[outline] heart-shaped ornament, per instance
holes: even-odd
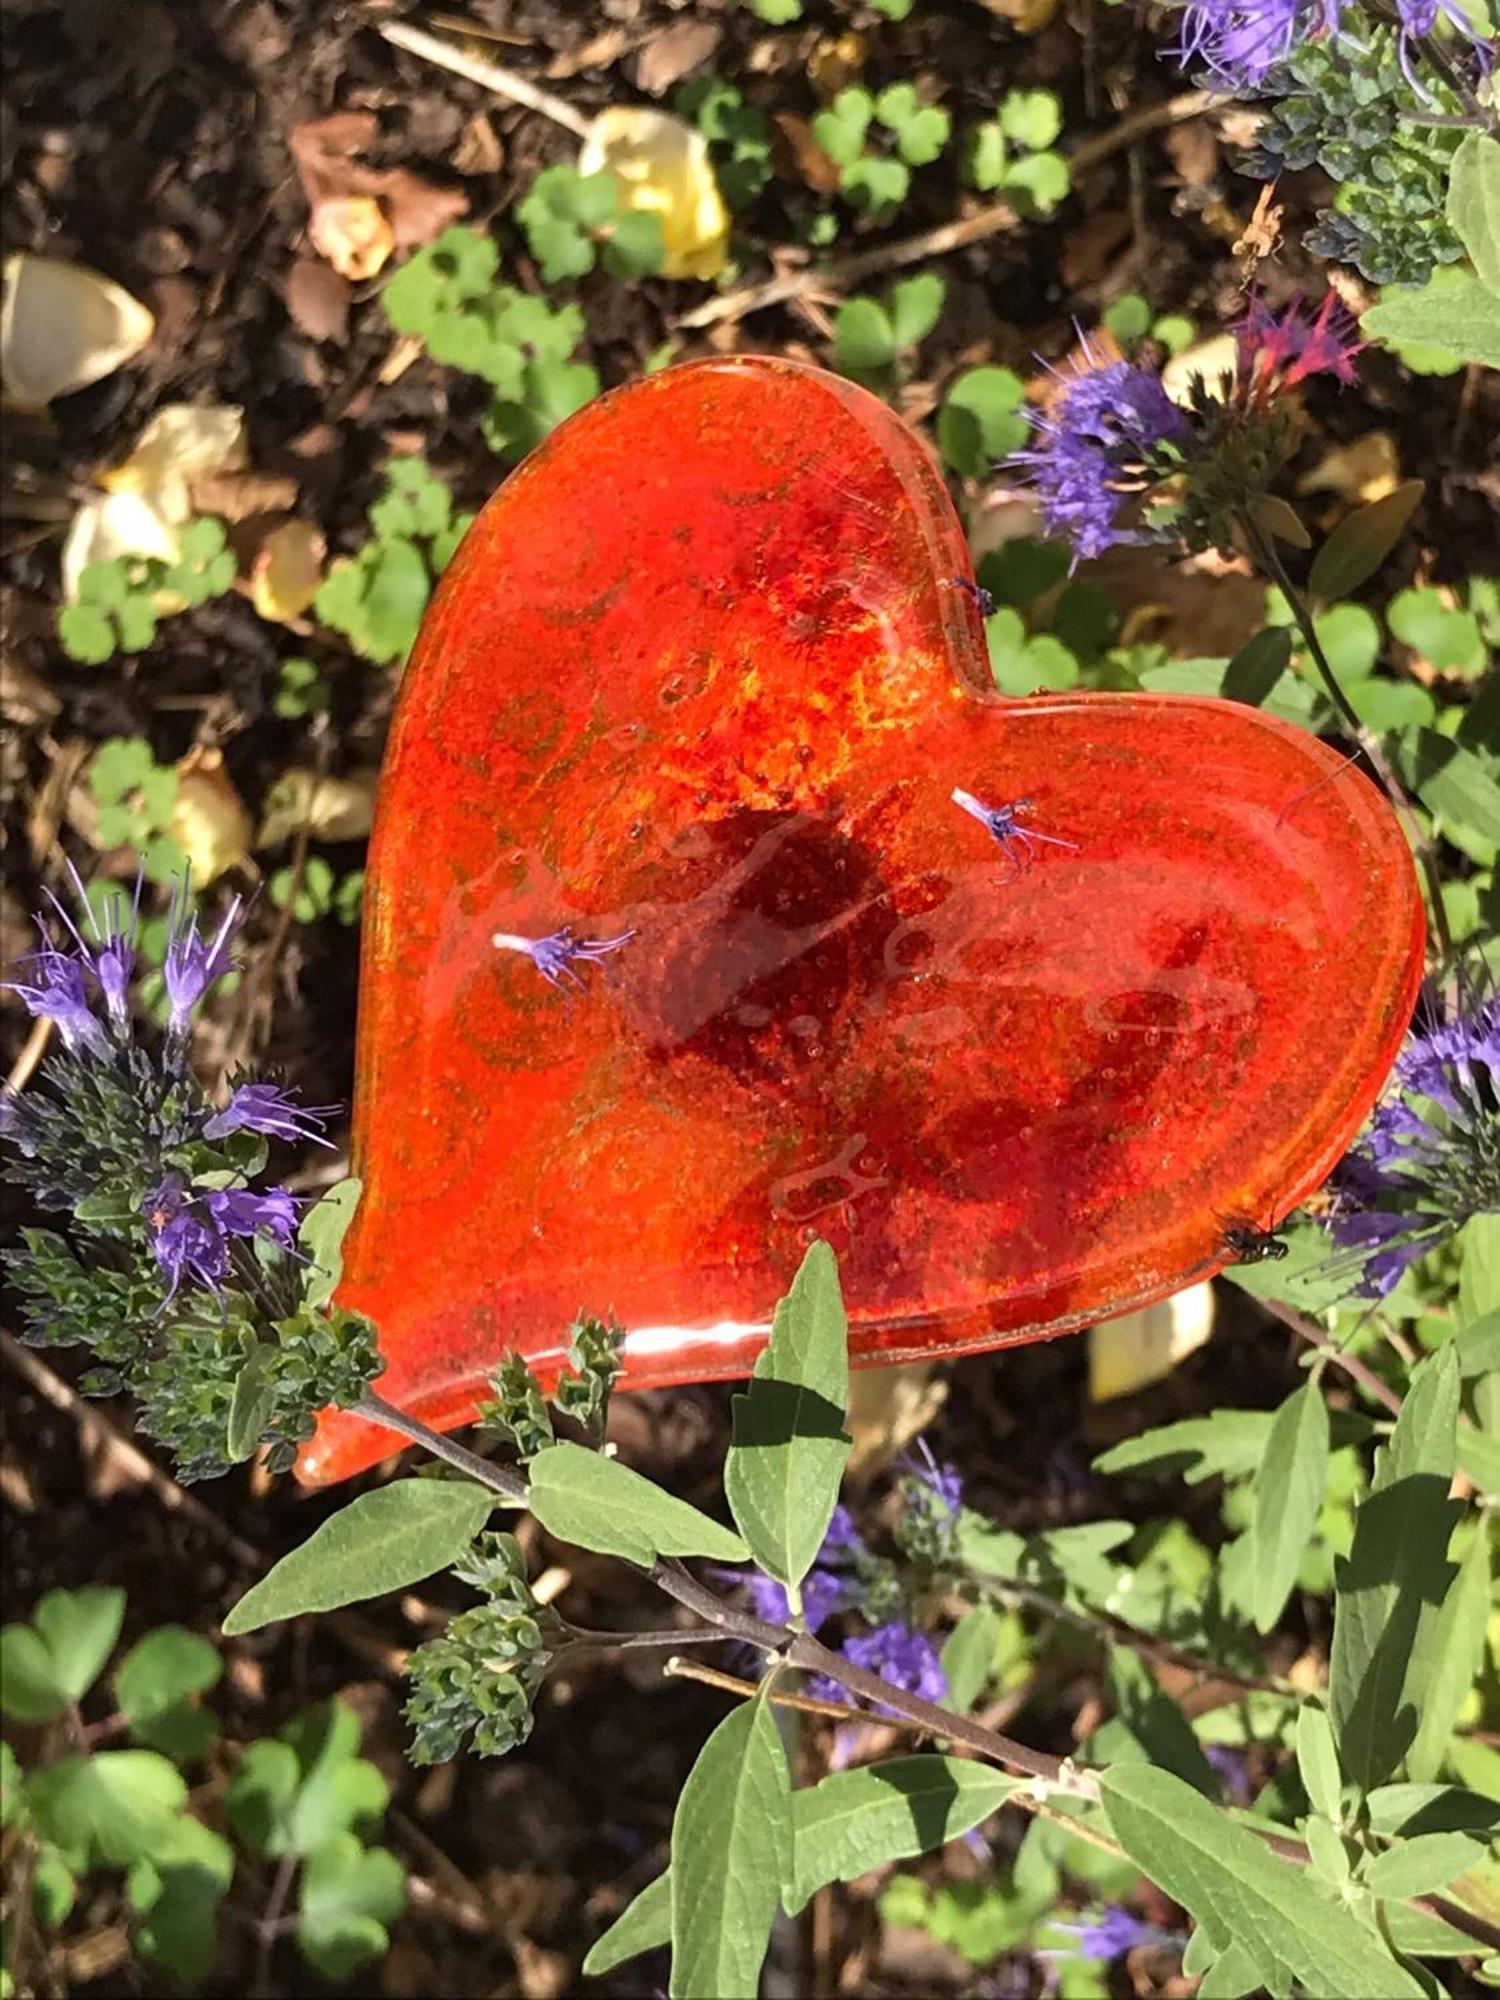
[[[379,1323],[387,1399],[441,1428],[465,1421],[508,1347],[554,1374],[580,1308],[627,1327],[625,1386],[744,1375],[810,1239],[838,1251],[856,1359],[882,1363],[1004,1345],[1074,1329],[1172,1293],[1231,1260],[1227,1229],[1269,1226],[1325,1177],[1370,1108],[1400,1041],[1420,979],[1423,919],[1409,853],[1383,797],[1311,736],[1240,705],[1184,697],[1106,694],[1009,700],[993,691],[960,523],[926,447],[883,403],[839,378],[784,362],[730,358],[671,369],[590,405],[507,478],[449,568],[406,674],[383,776],[367,891],[354,1154],[365,1184],[338,1298]],[[330,1412],[300,1462],[309,1480],[345,1477],[400,1444],[388,1430]]]

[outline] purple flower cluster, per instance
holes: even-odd
[[[1093,1960],[1108,1961],[1144,1945],[1171,1947],[1180,1945],[1181,1937],[1145,1922],[1121,1906],[1110,1906],[1097,1916],[1084,1923],[1057,1922],[1053,1929],[1078,1938],[1078,1955]]]
[[[1500,1211],[1500,993],[1472,994],[1447,1017],[1434,1010],[1430,1024],[1411,1033],[1395,1067],[1395,1086],[1339,1168],[1337,1200],[1327,1226],[1340,1249],[1357,1255],[1362,1268],[1357,1291],[1371,1300],[1388,1296],[1412,1264],[1475,1216]]]
[[[840,1651],[851,1664],[881,1676],[897,1687],[937,1704],[948,1697],[948,1684],[937,1647],[928,1633],[893,1619],[875,1627],[869,1633],[849,1638]],[[888,1715],[899,1713],[884,1703],[875,1703],[876,1712]]]
[[[176,1295],[185,1278],[217,1293],[230,1269],[232,1239],[262,1237],[285,1249],[291,1245],[297,1224],[296,1203],[285,1189],[190,1188],[180,1173],[168,1173],[142,1204],[156,1259],[169,1280],[168,1300]]]
[[[1215,84],[1227,90],[1252,89],[1303,42],[1324,38],[1345,41],[1357,49],[1358,33],[1347,28],[1346,16],[1351,10],[1358,20],[1360,9],[1347,9],[1346,0],[1194,0],[1184,9],[1181,36],[1172,52],[1185,64],[1205,67]],[[1394,0],[1404,52],[1412,42],[1432,33],[1440,13],[1484,52],[1486,38],[1455,0]]]
[[[1035,418],[1040,441],[1031,448],[1013,455],[1012,463],[1030,467],[1048,533],[1071,541],[1076,561],[1097,557],[1113,546],[1146,540],[1141,532],[1120,525],[1127,496],[1148,488],[1172,470],[1192,438],[1188,418],[1169,398],[1158,375],[1122,360],[1100,366],[1084,339],[1085,370],[1068,379],[1050,414]]]

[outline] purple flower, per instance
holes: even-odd
[[[45,943],[20,964],[21,977],[4,983],[8,990],[15,991],[33,1018],[53,1020],[71,1054],[87,1053],[106,1061],[112,1054],[111,1044],[102,1026],[91,1012],[85,977],[85,966],[80,960]]]
[[[1336,1203],[1327,1223],[1334,1242],[1361,1265],[1357,1294],[1374,1299],[1386,1297],[1410,1266],[1477,1215],[1500,1212],[1500,994],[1469,991],[1450,1017],[1433,1009],[1429,1023],[1411,1033],[1394,1069],[1395,1087],[1338,1169]]]
[[[1168,397],[1158,376],[1122,360],[1101,367],[1084,339],[1085,370],[1068,379],[1052,413],[1034,420],[1041,440],[1030,449],[1014,454],[1010,462],[1031,467],[1048,533],[1070,540],[1077,560],[1096,557],[1112,546],[1147,539],[1141,532],[1118,526],[1125,495],[1148,487],[1173,468],[1173,452],[1187,445],[1191,434],[1187,418]]]
[[[835,1506],[820,1552],[820,1562],[836,1561],[842,1558],[855,1558],[864,1551],[864,1545],[848,1509],[840,1502]]]
[[[200,937],[197,912],[188,915],[186,884],[174,888],[169,917],[169,934],[162,968],[169,1002],[169,1035],[180,1040],[186,1033],[194,1010],[207,988],[233,967],[232,943],[241,915],[242,899],[236,894],[211,944]]]
[[[108,1012],[117,1029],[124,1031],[128,1017],[128,983],[135,964],[135,935],[144,876],[142,867],[138,866],[128,928],[118,930],[112,923],[105,927],[89,902],[85,885],[71,860],[67,865],[77,899],[95,942],[91,945],[81,933],[61,899],[50,888],[45,893],[76,944],[80,963],[95,978],[105,999]]]
[[[157,1261],[170,1280],[168,1298],[173,1297],[186,1279],[217,1293],[230,1267],[230,1238],[265,1235],[284,1247],[290,1244],[297,1223],[294,1198],[286,1190],[191,1189],[179,1173],[170,1172],[143,1203]]]
[[[1253,1794],[1246,1751],[1231,1745],[1208,1744],[1205,1748],[1205,1758],[1223,1784],[1229,1801],[1236,1806],[1248,1805]]]
[[[899,1462],[904,1472],[923,1487],[937,1500],[950,1516],[956,1516],[962,1507],[963,1494],[962,1477],[954,1467],[936,1459],[925,1439],[920,1437],[917,1441],[918,1458],[905,1454]]]
[[[573,969],[573,960],[595,962],[623,946],[636,935],[634,929],[605,940],[576,940],[571,926],[566,925],[548,936],[537,939],[497,931],[490,941],[497,948],[520,952],[528,956],[550,984],[560,987],[566,980],[580,992],[586,990],[584,981]]]
[[[856,1666],[877,1674],[910,1693],[932,1702],[942,1702],[948,1697],[948,1683],[935,1642],[925,1633],[894,1619],[844,1643],[842,1655]],[[875,1703],[878,1712],[889,1714],[898,1713],[884,1704]]]
[[[1087,1923],[1054,1922],[1053,1929],[1078,1937],[1080,1956],[1096,1960],[1110,1960],[1143,1945],[1172,1946],[1180,1942],[1176,1935],[1151,1925],[1119,1906],[1110,1906],[1098,1917]]]
[[[221,1139],[241,1129],[294,1142],[306,1140],[325,1146],[331,1143],[321,1136],[320,1128],[335,1107],[305,1107],[297,1105],[290,1094],[267,1082],[237,1085],[227,1106],[208,1120],[202,1131],[206,1139]]]
[[[1174,51],[1185,64],[1203,63],[1218,83],[1241,89],[1257,83],[1269,70],[1289,56],[1296,45],[1321,29],[1328,33],[1336,33],[1343,0],[1218,0],[1196,0],[1184,10],[1181,39]]]

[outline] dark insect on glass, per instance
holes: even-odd
[[[1223,1247],[1233,1253],[1234,1262],[1245,1264],[1282,1260],[1288,1255],[1289,1245],[1272,1229],[1263,1229],[1244,1218],[1233,1218],[1225,1224],[1221,1237]]]

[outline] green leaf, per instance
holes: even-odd
[[[1243,644],[1230,659],[1224,673],[1223,692],[1225,698],[1254,706],[1261,706],[1278,686],[1289,666],[1293,650],[1291,632],[1285,628],[1270,627],[1259,631]]]
[[[1461,1263],[1458,1308],[1460,1320],[1467,1325],[1480,1320],[1493,1311],[1500,1310],[1500,1212],[1475,1214],[1464,1226],[1459,1237]]]
[[[767,1694],[768,1680],[755,1698],[736,1707],[713,1731],[689,1774],[676,1807],[671,1836],[672,2000],[741,2000],[756,1992],[783,1881],[790,1872],[792,1860],[791,1792],[786,1758]]]
[[[76,1902],[77,1882],[73,1873],[56,1849],[45,1845],[37,1852],[32,1874],[32,1902],[38,1923],[45,1929],[54,1929],[66,1920]]]
[[[1054,145],[1062,130],[1062,111],[1059,98],[1049,90],[1011,90],[999,108],[999,123],[1005,135],[1032,151],[1040,152]]]
[[[1373,575],[1397,543],[1425,493],[1425,482],[1414,478],[1397,486],[1392,492],[1355,510],[1338,524],[1316,556],[1309,572],[1308,589],[1313,596],[1329,600],[1345,597]]]
[[[1111,1648],[1110,1680],[1122,1724],[1153,1765],[1174,1773],[1205,1797],[1217,1799],[1221,1790],[1218,1779],[1179,1704],[1161,1686],[1148,1666],[1137,1654],[1124,1647]]]
[[[192,1703],[192,1698],[216,1686],[223,1670],[220,1655],[207,1640],[180,1625],[166,1625],[146,1634],[126,1655],[114,1675],[117,1700],[136,1740],[178,1760],[202,1753],[217,1733],[212,1717]]]
[[[836,165],[847,168],[859,158],[873,112],[873,102],[868,92],[856,87],[840,90],[826,110],[814,114],[811,123],[812,134],[817,143]]]
[[[1295,1980],[1315,1994],[1337,1993],[1344,2000],[1424,2000],[1424,1990],[1351,1912],[1324,1899],[1301,1870],[1275,1857],[1258,1838],[1173,1775],[1146,1765],[1125,1764],[1104,1773],[1100,1783],[1105,1813],[1117,1841],[1148,1877],[1191,1913],[1219,1955],[1237,1948],[1272,1994],[1287,1994]]]
[[[1162,1474],[1181,1474],[1188,1484],[1196,1484],[1216,1475],[1233,1481],[1252,1475],[1263,1457],[1272,1421],[1271,1412],[1220,1408],[1205,1417],[1188,1419],[1152,1429],[1117,1444],[1094,1459],[1093,1470],[1106,1475],[1147,1470]]]
[[[938,419],[938,441],[945,460],[963,475],[973,478],[987,477],[995,463],[1023,446],[1030,429],[1024,409],[1025,385],[1010,369],[983,365],[963,372],[952,382]]]
[[[960,1713],[967,1713],[983,1691],[994,1671],[1001,1637],[1005,1623],[1001,1613],[987,1603],[980,1603],[969,1610],[944,1643],[941,1654],[941,1663],[948,1686],[948,1705]]]
[[[1342,1815],[1342,1777],[1331,1725],[1325,1712],[1319,1705],[1307,1701],[1298,1710],[1295,1739],[1298,1768],[1304,1789],[1315,1810],[1331,1822],[1338,1823]]]
[[[617,277],[634,278],[660,272],[665,260],[666,246],[661,216],[651,211],[629,210],[616,221],[603,245],[602,261],[606,270]]]
[[[856,296],[841,306],[835,319],[834,358],[839,369],[856,374],[874,374],[890,366],[895,360],[897,349],[895,329],[884,308],[875,299]]]
[[[1366,1803],[1373,1832],[1411,1837],[1422,1833],[1464,1831],[1488,1838],[1500,1829],[1500,1805],[1481,1794],[1450,1785],[1431,1782],[1404,1782],[1381,1787],[1369,1794]]]
[[[306,1542],[283,1558],[239,1600],[223,1622],[225,1636],[236,1636],[293,1616],[331,1609],[398,1590],[450,1566],[475,1538],[496,1502],[491,1491],[469,1480],[403,1478],[359,1497],[322,1525]]]
[[[1472,613],[1447,606],[1437,590],[1429,588],[1409,588],[1398,593],[1387,609],[1386,616],[1391,632],[1440,672],[1479,673],[1486,663],[1486,647],[1477,619]]]
[[[101,1673],[119,1637],[125,1609],[125,1592],[117,1588],[89,1587],[75,1591],[53,1590],[46,1593],[33,1610],[31,1622],[48,1649],[56,1682],[70,1701],[80,1701]]]
[[[1487,841],[1500,841],[1500,786],[1484,759],[1435,730],[1421,729],[1404,735],[1397,746],[1397,761],[1401,774],[1431,812],[1453,829],[1465,829]]]
[[[638,1894],[609,1928],[596,1940],[583,1961],[582,1971],[587,1977],[598,1978],[630,1958],[669,1942],[671,1935],[671,1880],[669,1871],[659,1876]]]
[[[1483,1852],[1482,1844],[1464,1833],[1444,1832],[1419,1835],[1371,1857],[1362,1870],[1363,1883],[1377,1896],[1402,1900],[1439,1891],[1474,1864]]]
[[[88,604],[75,602],[63,605],[57,613],[57,633],[60,644],[69,657],[81,664],[96,665],[107,661],[116,651],[117,641],[114,623],[108,614]]]
[[[1464,1427],[1457,1436],[1457,1460],[1459,1467],[1483,1494],[1500,1500],[1500,1438],[1486,1431]]]
[[[329,1187],[304,1217],[298,1229],[298,1241],[313,1267],[304,1277],[303,1303],[316,1308],[328,1304],[343,1274],[342,1243],[360,1200],[363,1184],[358,1178],[346,1178]]]
[[[1320,1388],[1310,1382],[1292,1394],[1277,1410],[1252,1488],[1254,1510],[1250,1529],[1253,1578],[1252,1606],[1256,1628],[1265,1635],[1275,1628],[1296,1580],[1298,1569],[1322,1507],[1330,1449],[1329,1419]]]
[[[74,1867],[85,1868],[93,1860],[112,1866],[126,1866],[151,1853],[155,1844],[166,1838],[171,1822],[187,1801],[187,1784],[168,1759],[146,1750],[126,1750],[67,1757],[34,1774],[28,1783],[28,1799],[36,1825]]]
[[[840,1478],[851,1447],[843,1428],[848,1389],[847,1328],[835,1256],[828,1244],[817,1240],[808,1248],[788,1294],[777,1304],[770,1341],[757,1361],[749,1392],[732,1399],[733,1440],[726,1463],[724,1485],[731,1511],[756,1563],[795,1594],[822,1545],[837,1502]]]
[[[660,1555],[698,1555],[725,1562],[744,1562],[750,1553],[739,1536],[618,1462],[567,1441],[548,1447],[532,1461],[531,1510],[548,1532],[579,1547],[614,1555],[648,1568]]]
[[[1483,1661],[1490,1600],[1490,1538],[1483,1525],[1471,1537],[1467,1553],[1443,1600],[1433,1634],[1434,1668],[1419,1711],[1417,1729],[1406,1758],[1407,1775],[1414,1781],[1435,1779],[1442,1765],[1454,1727]]]
[[[1042,213],[1047,213],[1066,197],[1071,185],[1070,170],[1062,156],[1052,151],[1023,156],[1007,163],[1001,184],[1009,193],[1023,195]]]
[[[267,1343],[258,1343],[236,1376],[226,1428],[225,1453],[229,1463],[238,1463],[250,1458],[257,1448],[277,1403],[276,1348]]]
[[[967,1833],[993,1813],[1025,1782],[970,1760],[935,1754],[896,1758],[862,1768],[832,1773],[813,1787],[793,1794],[794,1864],[785,1906],[795,1916],[818,1889],[833,1881],[847,1881],[887,1862],[925,1853]]]
[[[150,1857],[133,1864],[125,1882],[128,1901],[141,1918],[133,1933],[133,1942],[145,1957],[168,1968],[185,1982],[202,1985],[212,1965],[216,1946],[217,1904],[231,1882],[234,1868],[233,1851],[221,1837],[195,1819],[182,1815],[172,1822],[167,1837],[153,1848]]]
[[[8,1741],[0,1739],[0,1831],[19,1821],[24,1812],[24,1780],[15,1751]]]
[[[13,1624],[0,1629],[0,1710],[24,1723],[45,1722],[60,1714],[68,1704],[69,1696],[46,1643],[29,1625]]]
[[[1462,142],[1453,158],[1446,200],[1446,219],[1463,243],[1481,284],[1493,294],[1500,295],[1500,142],[1488,134],[1472,130]]]
[[[352,1833],[337,1833],[307,1856],[300,1887],[297,1939],[305,1959],[327,1979],[342,1980],[389,1948],[388,1922],[399,1916],[405,1905],[405,1874],[397,1858],[383,1847],[366,1849]]]
[[[1112,303],[1102,315],[1102,324],[1123,347],[1139,340],[1151,331],[1153,315],[1148,301],[1140,294],[1126,293]]]
[[[334,1836],[379,1818],[388,1802],[389,1788],[377,1767],[357,1755],[361,1727],[347,1705],[336,1700],[305,1711],[275,1737],[248,1745],[226,1794],[225,1806],[230,1822],[243,1840],[267,1857],[306,1856]]]
[[[874,215],[898,207],[910,190],[910,171],[902,161],[877,155],[868,155],[856,160],[842,171],[840,189],[852,204]]]
[[[1500,368],[1500,298],[1477,278],[1465,273],[1439,271],[1422,288],[1412,291],[1387,287],[1379,303],[1361,315],[1361,327],[1368,336],[1390,343],[1406,342],[1439,349],[1462,360]]]
[[[1371,1789],[1391,1776],[1412,1744],[1437,1660],[1434,1647],[1439,1607],[1453,1572],[1444,1555],[1459,1506],[1447,1497],[1455,1464],[1459,1385],[1458,1360],[1450,1345],[1416,1369],[1391,1440],[1379,1455],[1371,1490],[1356,1512],[1352,1548],[1337,1570],[1334,1631],[1330,1667],[1330,1709],[1343,1768],[1362,1788]]]
[[[889,296],[888,309],[897,347],[903,349],[914,348],[931,333],[941,316],[946,294],[946,283],[934,272],[922,272],[892,286]]]

